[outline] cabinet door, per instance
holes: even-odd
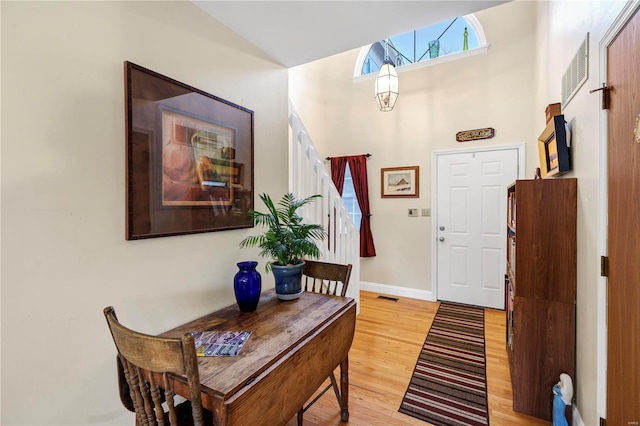
[[[576,291],[576,231],[577,179],[517,180],[516,187],[517,217],[516,240],[517,266],[516,270],[517,296],[528,297],[570,303],[575,303]]]
[[[512,361],[513,408],[517,411],[551,421],[552,407],[552,388],[559,380],[560,373],[567,373],[574,379],[575,323],[575,305],[566,303],[536,299],[516,297],[514,301],[514,329]]]

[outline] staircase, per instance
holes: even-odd
[[[313,203],[304,207],[303,214],[306,221],[310,223],[321,223],[328,232],[328,237],[321,245],[321,261],[353,265],[347,296],[355,299],[359,310],[360,274],[360,236],[325,166],[294,107],[290,101],[289,106],[289,120],[291,140],[290,149],[289,180],[289,190],[298,198],[302,198],[317,194],[323,195]]]

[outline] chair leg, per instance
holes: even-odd
[[[298,412],[297,419],[298,417],[298,426],[303,426],[303,413],[309,408],[325,393],[330,389],[328,388],[333,388],[337,401],[341,411],[341,422],[347,422],[349,418],[348,410],[345,403],[343,402],[344,398],[340,389],[338,386],[337,379],[332,371],[329,377],[331,383],[326,387],[307,405],[302,407]],[[343,379],[342,375],[340,379]]]
[[[331,380],[331,386],[332,386],[340,408],[341,410],[341,422],[348,422],[349,418],[349,413],[347,408],[344,404],[342,395],[338,387],[337,381],[332,371],[330,378]]]
[[[330,376],[331,384],[338,402],[338,403],[341,409],[342,405],[340,391],[338,387],[337,381],[333,372],[332,372]]]

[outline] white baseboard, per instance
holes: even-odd
[[[402,287],[392,285],[382,284],[360,281],[360,289],[363,291],[375,292],[398,297],[403,297],[430,301],[434,301],[432,292],[424,290]]]
[[[574,403],[573,408],[573,426],[585,426],[585,424],[582,419],[577,408]]]

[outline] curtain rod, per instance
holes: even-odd
[[[370,158],[372,155],[368,153],[363,155],[366,156],[364,157]],[[333,158],[331,157],[326,157],[326,160],[330,160]]]

